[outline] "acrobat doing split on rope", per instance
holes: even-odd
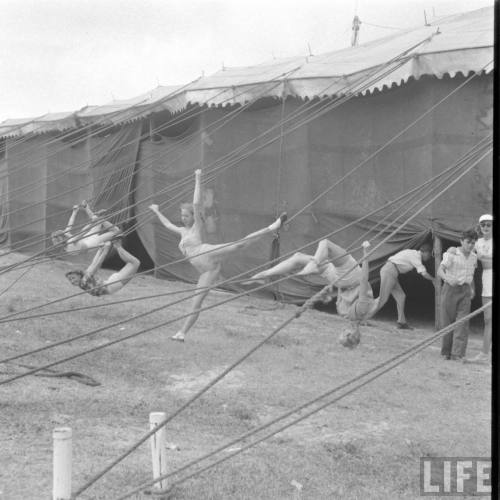
[[[339,341],[346,347],[354,347],[360,343],[360,323],[372,317],[378,311],[378,299],[373,298],[373,293],[369,280],[369,267],[367,257],[370,244],[367,240],[362,244],[364,255],[363,263],[360,267],[354,258],[338,245],[326,239],[319,241],[315,256],[298,252],[289,258],[267,270],[258,273],[250,279],[255,282],[263,281],[270,277],[290,273],[302,267],[294,276],[319,275],[338,288],[337,301],[337,312],[343,317],[349,320],[350,325],[341,335]]]
[[[196,293],[191,308],[192,315],[188,316],[181,329],[172,338],[173,340],[184,341],[185,336],[198,319],[200,308],[211,287],[216,283],[220,275],[222,260],[251,244],[256,239],[279,230],[286,218],[285,212],[274,222],[270,226],[252,233],[236,241],[220,244],[203,243],[203,227],[201,181],[202,172],[199,168],[195,173],[195,186],[192,204],[181,204],[181,219],[184,227],[177,226],[171,222],[160,212],[158,204],[153,204],[149,207],[158,217],[160,221],[167,229],[180,235],[179,249],[200,274],[197,284]]]

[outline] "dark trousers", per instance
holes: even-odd
[[[471,288],[469,284],[466,284],[454,286],[444,283],[441,292],[440,327],[441,329],[460,319],[469,314],[471,305]],[[464,357],[466,352],[468,337],[468,322],[464,322],[458,326],[455,330],[448,333],[443,336],[442,341],[441,354],[448,357],[453,356],[460,357]]]

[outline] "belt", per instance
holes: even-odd
[[[469,286],[471,285],[470,283],[466,283],[454,285],[452,285],[445,281],[445,284],[449,286],[450,287],[456,288],[459,287]]]
[[[400,271],[397,265],[393,262],[389,260],[387,262],[393,265],[396,269],[397,271],[399,275],[400,273]]]

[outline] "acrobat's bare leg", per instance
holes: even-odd
[[[320,272],[320,267],[330,262],[335,266],[340,266],[348,262],[349,256],[345,249],[327,239],[319,241],[313,260],[308,264],[304,268],[299,274],[301,275],[316,274]]]
[[[120,280],[126,280],[130,279],[134,275],[135,275],[140,265],[140,261],[134,256],[127,251],[122,247],[121,243],[117,241],[114,244],[115,249],[116,249],[119,256],[126,264],[120,271]]]
[[[197,284],[196,291],[191,307],[191,315],[187,317],[183,326],[172,338],[173,340],[184,341],[185,336],[195,323],[200,315],[200,309],[204,300],[208,294],[212,286],[216,283],[220,270],[219,268],[206,272],[201,274]]]
[[[287,218],[286,213],[283,213],[271,225],[267,227],[249,234],[237,241],[221,244],[220,247],[211,252],[211,256],[220,256],[232,253],[248,246],[259,238],[277,231]]]
[[[339,266],[344,264],[348,262],[350,254],[342,247],[327,239],[319,241],[315,257],[319,263],[329,259],[335,266]]]
[[[372,291],[371,286],[369,282],[369,265],[367,257],[369,252],[370,244],[368,241],[364,241],[362,245],[363,249],[363,254],[364,258],[361,267],[361,271],[359,287],[359,301],[366,301],[372,299]]]
[[[88,276],[93,276],[101,267],[108,254],[111,247],[111,243],[106,243],[98,249],[89,267],[86,269],[85,274]]]
[[[273,276],[278,276],[292,272],[298,268],[306,266],[312,259],[313,257],[310,255],[298,252],[292,256],[269,269],[265,270],[254,275],[251,279],[254,280],[262,279]]]

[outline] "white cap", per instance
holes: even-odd
[[[479,221],[479,222],[488,221],[493,221],[493,216],[490,214],[484,214],[480,216]]]

